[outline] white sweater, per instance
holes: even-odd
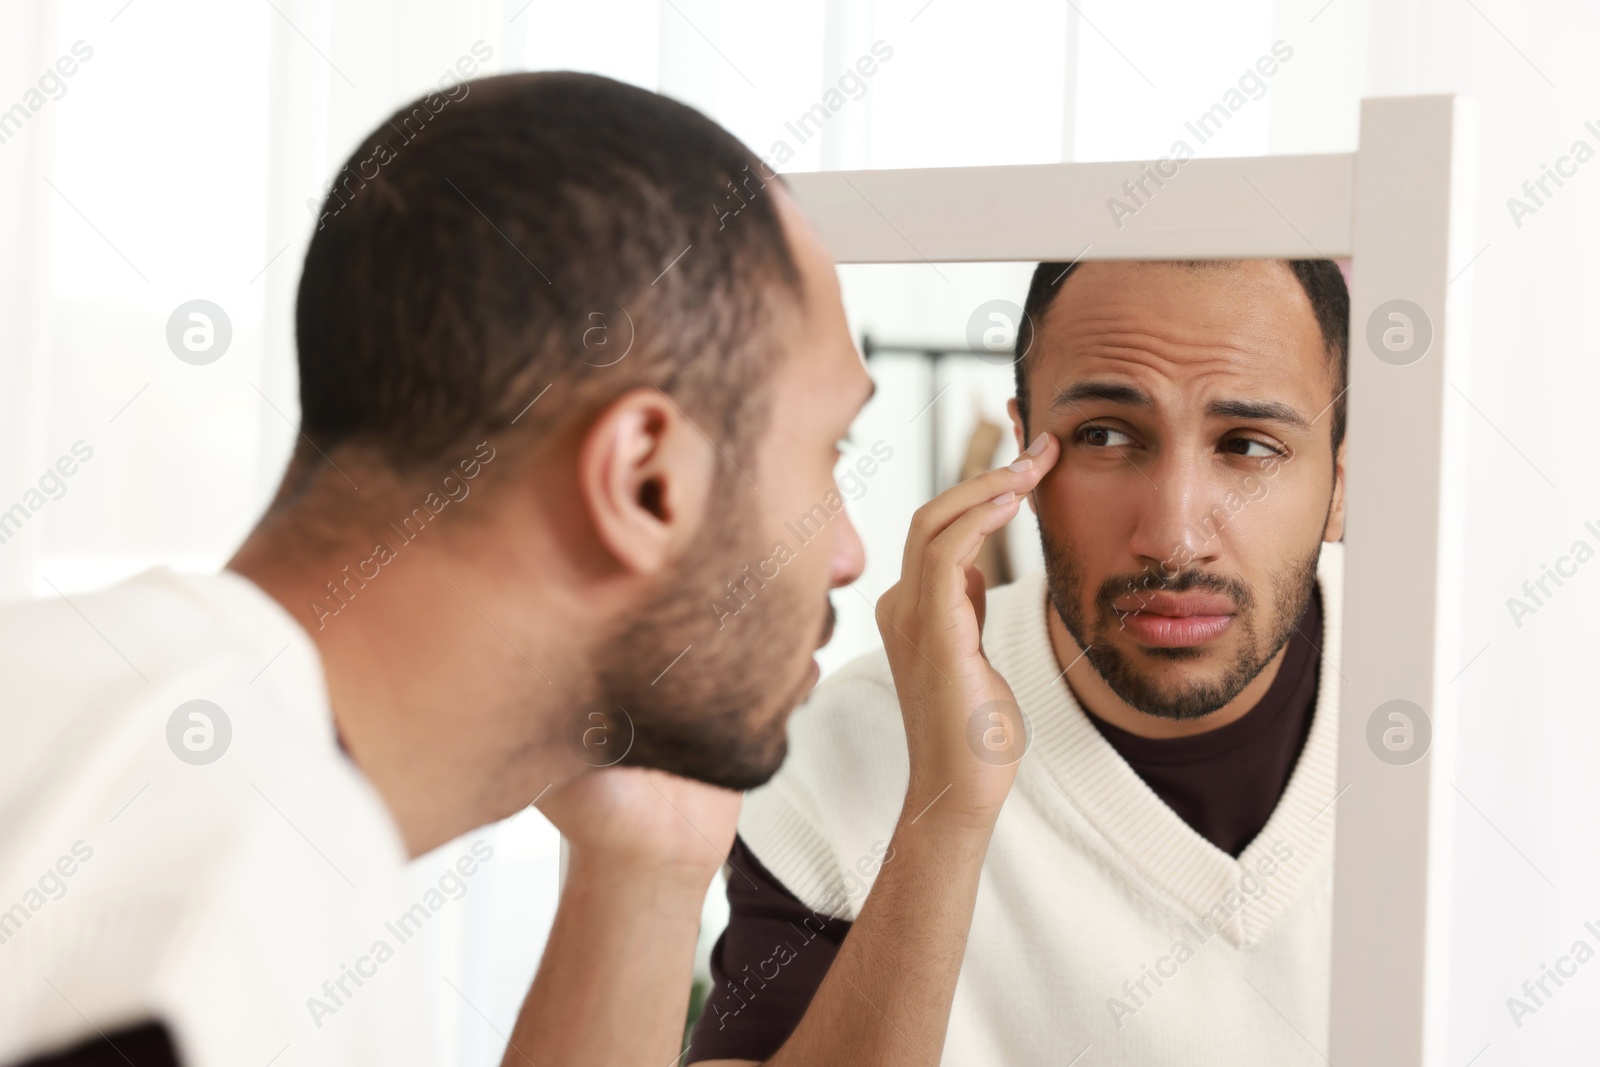
[[[337,746],[320,659],[310,636],[277,602],[236,573],[184,577],[160,567],[107,590],[0,609],[0,676],[7,680],[0,749],[0,1063],[18,1062],[153,1019],[166,1025],[186,1067],[407,1067],[438,1062],[442,1022],[432,1006],[451,994],[431,972],[427,944],[406,944],[449,899],[435,891],[410,897],[401,835],[377,793]]]
[[[969,941],[953,1004],[943,1062],[947,1065],[1139,1065],[1143,1067],[1285,1067],[1326,1062],[1343,545],[1324,543],[1318,570],[1324,618],[1317,706],[1305,747],[1269,823],[1236,860],[1196,833],[1145,784],[1086,718],[1065,682],[1048,637],[1046,584],[1041,571],[990,593],[983,644],[992,662],[1010,684],[1033,729],[1032,743],[998,821],[983,869]],[[853,662],[821,686],[790,721],[790,757],[777,777],[747,798],[739,830],[755,855],[808,907],[854,921],[902,805],[909,770],[903,728],[887,660],[880,650]]]

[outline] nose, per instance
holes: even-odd
[[[1144,565],[1170,580],[1191,564],[1213,561],[1221,549],[1217,535],[1226,520],[1202,460],[1189,454],[1169,454],[1165,461],[1143,467],[1148,480],[1141,482],[1144,492],[1129,550]]]
[[[838,588],[855,582],[863,573],[865,565],[864,545],[847,512],[840,515],[842,521],[834,548],[830,577],[830,588]]]

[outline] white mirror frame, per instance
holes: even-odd
[[[1469,263],[1474,119],[1466,101],[1447,95],[1363,100],[1358,151],[1346,154],[784,174],[786,180],[840,264],[1101,259],[1352,258],[1345,550],[1346,564],[1330,1013],[1330,1062],[1444,1067],[1448,1035],[1446,1010],[1456,705],[1450,684],[1459,672],[1465,429],[1446,390],[1466,386],[1469,293],[1451,265]],[[1400,767],[1379,759],[1367,743],[1369,721],[1380,706],[1395,698],[1418,705],[1431,723],[1431,743],[1417,761]],[[1403,366],[1378,358],[1368,340],[1368,322],[1395,298],[1415,303],[1432,326],[1432,346]],[[1107,200],[1153,171],[1136,211],[1114,220]]]

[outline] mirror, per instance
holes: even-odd
[[[987,584],[984,650],[1017,696],[1021,743],[1000,720],[968,732],[976,756],[1021,763],[989,847],[945,1048],[947,1062],[1071,1062],[1092,1047],[1094,1062],[1153,1062],[1210,1034],[1248,1034],[1248,1058],[1277,1063],[1319,1062],[1327,1044],[1340,644],[1348,263],[1264,260],[873,264],[840,266],[846,309],[878,390],[841,461],[836,483],[866,547],[867,569],[854,590],[837,590],[835,639],[823,652],[824,680],[790,725],[790,757],[773,783],[748,797],[740,838],[765,892],[779,885],[796,899],[779,959],[738,906],[696,1041],[718,1058],[713,1030],[787,1035],[785,1003],[804,1004],[883,865],[906,782],[904,738],[891,689],[862,687],[862,677],[888,680],[872,605],[898,579],[908,525],[916,508],[959,480],[1011,460],[1042,430],[1060,440],[1060,457],[1011,524],[987,541],[976,562]]]

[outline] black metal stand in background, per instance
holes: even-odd
[[[929,500],[942,491],[939,467],[939,453],[941,425],[937,402],[951,383],[940,386],[940,366],[947,357],[969,357],[992,354],[971,349],[965,346],[942,346],[890,344],[875,341],[870,334],[862,334],[861,350],[865,359],[869,361],[877,354],[914,355],[923,357],[928,363],[928,401],[911,421],[927,416],[928,421],[929,461]]]

